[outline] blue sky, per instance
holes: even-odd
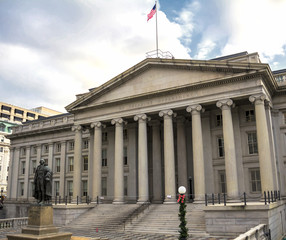
[[[75,100],[75,94],[86,92],[91,88],[98,86],[147,57],[144,53],[156,49],[155,26],[155,16],[147,24],[147,16],[154,4],[154,0],[0,0],[0,79],[1,83],[0,94],[0,101],[27,108],[44,106],[65,112],[64,107]],[[171,52],[175,58],[196,59],[211,59],[216,57],[245,51],[258,53],[262,62],[269,63],[272,70],[286,68],[286,33],[284,29],[286,4],[285,0],[159,0],[158,4],[158,21],[159,49]]]

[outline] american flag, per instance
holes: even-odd
[[[156,3],[150,12],[147,16],[147,21],[153,17],[156,12]]]

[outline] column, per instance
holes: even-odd
[[[53,161],[54,149],[54,143],[49,143],[48,147],[49,145],[48,160],[48,167],[52,170],[54,169],[53,165],[54,165]]]
[[[29,173],[30,157],[30,152],[31,148],[32,147],[28,146],[26,148],[25,168],[24,183],[24,193],[23,198],[28,198],[29,184]]]
[[[264,103],[266,97],[263,93],[259,95],[254,95],[249,97],[250,102],[254,103],[255,107],[256,126],[257,130],[258,153],[259,153],[260,174],[261,180],[262,193],[265,191],[274,191],[274,183],[273,170],[271,154],[270,147],[269,133],[267,125],[266,115]]]
[[[102,186],[101,182],[102,176],[101,177],[102,169],[102,128],[103,126],[101,122],[96,122],[91,124],[91,128],[94,128],[94,134],[93,132],[94,137],[93,144],[93,155],[92,174],[92,178],[89,174],[89,180],[92,184],[92,190],[91,194],[92,202],[96,202],[98,196],[99,198],[102,194]]]
[[[198,203],[204,201],[205,187],[205,170],[204,161],[203,140],[202,130],[201,119],[201,113],[203,109],[201,105],[191,105],[193,106],[188,106],[186,110],[191,113],[192,117],[192,132],[193,154],[193,158],[194,180],[194,192],[195,196],[194,201]]]
[[[181,117],[177,117],[177,149],[178,169],[178,187],[183,186],[187,189],[186,193],[186,196],[188,196],[188,176],[187,159],[186,140],[185,120],[185,116],[179,116]]]
[[[149,200],[149,193],[148,172],[148,160],[147,139],[147,123],[146,123],[148,119],[146,114],[139,114],[134,117],[134,121],[138,121],[138,190],[139,194],[138,203],[142,203],[150,201]]]
[[[61,156],[60,165],[60,173],[59,190],[59,196],[64,197],[65,195],[64,189],[65,187],[65,183],[66,165],[66,149],[67,145],[66,141],[62,141],[61,144],[61,153],[60,158]]]
[[[78,195],[80,201],[81,199],[81,183],[82,163],[82,127],[79,125],[77,125],[72,127],[72,131],[76,132],[75,133],[74,150],[74,164],[73,183],[73,197],[72,201],[75,202],[77,201],[77,197]]]
[[[233,124],[232,120],[231,107],[234,106],[233,102],[230,98],[225,100],[217,101],[216,105],[222,110],[223,126],[224,149],[225,153],[225,169],[226,173],[227,191],[227,195],[229,200],[232,201],[239,201],[240,196],[239,195],[238,179],[237,168],[236,155],[235,148],[234,135]]]
[[[151,121],[152,131],[152,154],[153,174],[153,203],[162,203],[163,199],[162,192],[162,178],[161,149],[160,127],[160,121],[156,120],[152,120],[154,121]]]
[[[11,199],[15,199],[14,200],[18,197],[18,191],[17,187],[19,184],[18,180],[19,170],[19,164],[20,148],[16,147],[18,148],[15,148],[13,162],[13,175],[10,177],[12,178],[11,181],[12,184],[10,186],[11,195]]]
[[[165,177],[164,175],[165,181],[165,198],[164,203],[176,203],[176,194],[175,171],[175,164],[174,145],[173,126],[173,122],[172,117],[174,114],[172,110],[164,110],[159,113],[159,116],[164,118],[164,163]]]
[[[114,119],[111,121],[112,125],[115,125],[115,144],[114,173],[114,198],[113,203],[116,204],[123,204],[124,202],[124,173],[123,152],[123,124],[124,122],[122,118],[116,118],[118,119]]]
[[[9,168],[8,174],[8,178],[7,193],[8,199],[11,199],[12,198],[11,193],[12,195],[12,183],[13,175],[15,174],[14,167],[15,163],[14,162],[15,151],[15,147],[11,147],[10,150]],[[15,182],[15,187],[17,184],[17,182]]]

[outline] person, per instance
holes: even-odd
[[[50,203],[49,202],[50,199],[51,201],[52,192],[51,188],[52,182],[52,173],[48,166],[45,163],[44,159],[39,160],[40,165],[37,168],[35,172],[34,179],[34,190],[33,197],[38,200],[38,204]]]

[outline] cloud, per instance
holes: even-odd
[[[41,105],[63,111],[63,107],[75,100],[75,94],[86,92],[91,88],[96,87],[137,63],[145,58],[145,53],[156,48],[155,19],[151,19],[147,24],[147,15],[152,7],[153,1],[140,0],[131,2],[127,0],[96,0],[66,0],[60,1],[56,0],[44,1],[15,0],[13,1],[0,1],[0,52],[1,56],[0,63],[0,74],[1,82],[5,83],[5,89],[0,90],[2,101],[29,108]],[[159,48],[164,51],[170,51],[178,58],[189,58],[188,49],[178,40],[183,34],[179,24],[169,21],[164,13],[160,11],[158,17]]]

